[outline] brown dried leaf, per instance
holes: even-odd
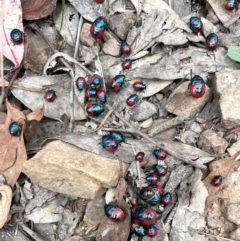
[[[45,17],[49,15],[55,10],[56,6],[57,0],[21,0],[22,4],[23,15],[23,19],[27,20],[31,20],[40,19]]]
[[[0,151],[1,155],[0,166],[0,174],[4,175],[6,179],[7,184],[12,187],[13,187],[15,183],[21,172],[23,163],[25,162],[27,158],[24,141],[23,136],[23,130],[20,137],[15,137],[10,135],[9,130],[9,126],[13,120],[22,125],[22,131],[25,127],[25,117],[23,113],[17,109],[12,106],[6,98],[7,114],[7,118],[4,124],[0,124]]]
[[[27,120],[27,121],[31,121],[34,120],[39,121],[43,118],[44,112],[44,107],[41,107],[43,108],[34,111],[30,113],[26,116]]]
[[[207,189],[209,194],[207,199],[206,201],[206,205],[209,205],[217,196],[216,194],[223,188],[223,184],[218,187],[213,186],[211,183],[212,180],[214,176],[219,175],[220,175],[224,178],[226,178],[232,169],[236,160],[237,160],[240,153],[240,151],[238,151],[235,155],[212,162],[209,166],[210,171],[211,171],[207,177],[203,180],[203,182]]]
[[[1,195],[0,202],[0,229],[2,228],[6,221],[7,221],[10,208],[12,200],[12,191],[10,187],[6,185],[2,185],[4,186],[0,186],[0,197]]]
[[[24,137],[26,141],[27,144],[30,143],[31,139],[32,140],[36,133],[39,127],[39,121],[32,119],[34,120],[28,121],[27,122],[26,127],[24,133]]]
[[[123,169],[123,165],[122,160],[119,159],[120,171],[120,179],[117,187],[118,191],[117,202],[117,206],[121,208],[124,212],[126,216],[125,215],[125,219],[121,222],[116,224],[111,221],[105,216],[102,220],[99,227],[97,235],[97,240],[101,240],[102,239],[105,241],[124,241],[128,240],[129,235],[130,231],[130,224],[131,220],[130,213],[130,208],[128,204],[124,201],[123,196],[125,195],[126,189],[124,178]]]

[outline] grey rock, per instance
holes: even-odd
[[[73,234],[76,227],[79,221],[80,214],[79,214],[76,212],[72,212],[68,209],[64,209],[63,214],[62,220],[58,223],[58,231],[57,229],[59,239],[62,240],[69,237]]]
[[[119,178],[119,166],[117,161],[94,154],[94,153],[83,150],[73,145],[60,141],[55,141],[48,144],[31,159],[29,160],[23,168],[23,172],[31,179],[33,183],[36,183],[50,190],[69,195],[73,195],[88,199],[94,199],[95,197],[104,193],[106,188],[108,188],[116,186]]]
[[[126,13],[116,14],[112,15],[109,20],[109,22],[108,24],[110,29],[122,40],[126,40],[127,35],[129,31],[134,25],[136,20],[136,16],[134,13],[130,12],[124,12]]]
[[[228,206],[227,207],[225,211],[225,217],[230,221],[237,225],[240,225],[240,203],[234,203],[236,204],[231,204]]]
[[[237,229],[230,234],[230,238],[236,240],[240,240],[240,228]]]
[[[90,47],[93,46],[96,41],[90,34],[90,30],[91,24],[87,23],[84,23],[82,27],[81,35],[80,36],[80,40],[82,43],[83,44]]]
[[[120,55],[120,45],[116,39],[114,38],[109,39],[107,42],[106,41],[103,45],[102,51],[106,54],[108,55],[115,56],[116,56],[116,57]]]
[[[134,107],[132,111],[133,115],[133,117],[132,115],[134,121],[143,121],[147,119],[156,114],[157,114],[157,109],[155,105],[147,101],[141,101]]]
[[[199,148],[200,148],[205,151],[211,153],[220,153],[220,154],[224,153],[228,145],[228,142],[217,133],[212,130],[207,130],[202,133],[201,132],[200,138],[198,144]]]
[[[84,221],[91,230],[96,230],[101,220],[104,215],[104,210],[105,200],[103,196],[102,196],[90,201],[87,205],[86,210],[83,221]]]
[[[195,98],[190,95],[188,91],[188,87],[189,81],[185,81],[187,82],[184,82],[175,89],[170,96],[168,100],[166,105],[166,109],[167,111],[185,119],[189,119],[193,117],[199,112],[200,112],[205,104],[210,100],[211,96],[211,91],[206,85],[206,92],[203,97],[199,98]]]
[[[213,83],[215,88],[214,89],[216,90],[215,95],[220,96],[219,104],[220,106],[222,117],[222,124],[228,129],[234,128],[239,126],[240,124],[240,117],[239,106],[235,103],[240,103],[240,82],[238,81],[240,77],[240,71],[238,70],[227,70],[225,71],[217,72],[215,73],[215,77]]]

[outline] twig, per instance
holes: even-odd
[[[19,224],[19,227],[25,232],[33,239],[36,241],[44,241],[40,236],[24,224]]]
[[[97,131],[101,129],[106,122],[109,117],[113,112],[113,110],[109,110],[108,112],[103,119],[100,124],[98,128],[90,132],[91,133],[97,132]]]
[[[216,238],[225,240],[230,241],[236,241],[238,240],[226,238],[219,236],[211,234],[210,234],[203,232],[197,232],[197,233],[206,235],[211,236]]]
[[[78,28],[77,36],[75,48],[74,55],[74,59],[76,59],[79,49],[79,45],[80,35],[82,27],[83,21],[83,17],[81,16],[79,21]]]
[[[148,133],[151,137],[152,137],[163,131],[180,124],[184,121],[184,118],[180,117],[176,117],[174,118],[173,118],[169,120],[162,123],[162,124],[155,127],[151,129]]]
[[[164,148],[169,154],[186,163],[200,169],[206,170],[207,168],[206,166],[196,162],[187,159],[174,151],[173,151],[168,147],[164,146],[160,143],[158,143],[151,138],[146,134],[145,134],[138,130],[131,124],[127,121],[115,110],[113,110],[114,114],[123,122],[130,127],[133,131],[141,136],[156,146],[160,148]],[[105,106],[110,110],[114,109],[113,108],[110,105],[106,104]]]
[[[173,219],[176,213],[178,205],[178,203],[175,203],[174,207],[173,205],[173,208],[167,218],[165,222],[165,228],[168,234],[170,231],[170,223]]]

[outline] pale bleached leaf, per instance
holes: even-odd
[[[164,22],[167,18],[169,14],[169,12],[165,10],[160,13],[154,12],[153,13],[153,14],[148,16],[145,20],[140,30],[139,36],[137,38],[135,43],[133,47],[133,54],[135,54],[141,51],[154,45],[155,42],[154,39],[159,36],[162,32],[162,27],[164,24]]]
[[[138,19],[142,10],[142,0],[131,0],[131,1],[135,8],[137,12],[137,17]]]
[[[89,21],[93,22],[94,20],[100,16],[104,16],[106,15],[105,11],[106,7],[106,1],[102,4],[95,3],[97,2],[93,0],[69,0],[69,1],[83,17]]]

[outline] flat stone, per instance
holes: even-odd
[[[91,230],[96,230],[101,220],[104,215],[104,210],[105,200],[103,196],[100,197],[90,201],[87,205],[83,221],[84,221]]]
[[[234,203],[236,204],[231,204],[228,206],[227,207],[225,211],[225,217],[230,221],[237,225],[240,225],[240,203]]]
[[[129,30],[134,26],[136,19],[136,14],[135,14],[131,12],[124,12],[126,13],[116,14],[112,15],[109,20],[108,25],[111,30],[122,40],[126,40]]]
[[[213,81],[214,86],[216,91],[215,94],[220,97],[219,103],[221,111],[222,117],[222,123],[225,128],[229,129],[237,127],[240,125],[240,114],[239,107],[238,103],[240,103],[240,82],[238,81],[240,78],[240,71],[238,70],[225,70],[227,71],[223,71],[217,72],[215,73],[215,77]]]
[[[210,99],[212,94],[211,95],[211,90],[206,85],[206,92],[203,97],[199,98],[195,98],[190,95],[188,89],[189,81],[185,81],[174,90],[167,101],[166,108],[167,111],[185,119],[189,119],[193,117],[199,112],[201,111],[204,106]]]
[[[119,56],[120,54],[120,45],[116,39],[114,38],[109,39],[107,42],[106,41],[103,45],[102,51],[106,54],[108,55],[115,56]]]
[[[89,199],[94,199],[95,197],[104,193],[106,188],[108,188],[116,186],[119,178],[119,169],[118,162],[115,160],[101,156],[95,154],[81,149],[73,145],[60,141],[54,141],[47,145],[32,158],[26,162],[23,168],[23,172],[30,178],[32,182],[44,187],[52,191]]]
[[[230,238],[234,240],[240,240],[240,228],[237,229],[230,234]]]
[[[232,144],[230,148],[227,149],[227,150],[230,155],[231,156],[237,153],[240,149],[240,140]]]
[[[136,105],[132,111],[133,115],[132,117],[134,121],[142,121],[146,120],[152,116],[156,114],[157,114],[157,109],[155,105],[147,101],[141,101]]]
[[[80,40],[82,43],[83,44],[90,47],[93,46],[96,40],[90,35],[90,30],[91,24],[88,23],[84,23],[82,27],[81,35],[80,36]]]
[[[210,130],[207,130],[202,133],[201,132],[200,138],[198,144],[199,148],[200,148],[205,151],[211,153],[217,153],[221,154],[224,153],[228,145],[228,142],[217,133],[212,130],[208,129]]]

